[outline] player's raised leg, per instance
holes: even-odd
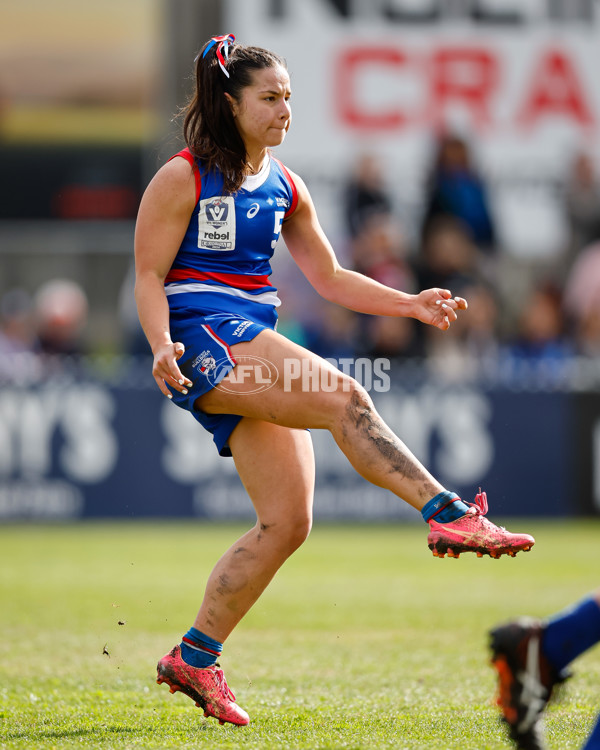
[[[447,491],[425,468],[386,424],[377,412],[369,395],[356,381],[340,372],[326,361],[271,330],[263,330],[253,341],[236,344],[232,349],[234,357],[254,356],[269,361],[280,375],[272,387],[255,392],[246,378],[242,383],[235,375],[235,369],[214,389],[200,397],[196,403],[196,407],[210,414],[228,413],[268,420],[276,424],[297,428],[317,428],[328,429],[354,468],[370,482],[391,491],[420,511],[431,527],[428,543],[435,556],[451,555],[456,557],[465,550],[496,557],[530,549],[535,541],[530,535],[512,534],[486,520],[487,500],[481,492],[474,504],[464,503],[455,493]]]
[[[184,637],[181,645],[177,646],[158,663],[158,682],[167,682],[173,691],[182,691],[193,699],[210,716],[236,724],[248,724],[248,714],[237,705],[222,673],[215,663],[224,641],[262,593],[284,561],[303,543],[311,529],[314,482],[314,458],[310,434],[305,430],[296,430],[254,419],[243,419],[234,430],[229,442],[239,475],[254,505],[257,516],[257,524],[233,544],[217,563],[208,580],[203,601],[193,626]]]

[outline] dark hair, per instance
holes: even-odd
[[[278,66],[287,67],[284,59],[266,49],[234,43],[230,45],[226,66],[229,77],[221,69],[216,53],[216,45],[203,57],[204,51],[212,40],[204,45],[197,58],[195,71],[196,87],[183,113],[184,117],[183,132],[186,143],[193,155],[203,161],[205,172],[217,169],[223,173],[225,191],[233,193],[240,188],[249,170],[245,145],[236,125],[226,93],[238,102],[241,101],[242,90],[253,83],[253,73],[258,70]]]

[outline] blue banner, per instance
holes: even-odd
[[[237,476],[232,459],[219,457],[209,436],[191,416],[163,398],[145,371],[143,378],[129,372],[109,383],[79,373],[76,377],[56,378],[26,386],[0,385],[0,519],[25,519],[200,517],[215,519],[252,519],[252,506]],[[445,486],[471,501],[480,486],[488,492],[491,516],[567,516],[583,512],[577,485],[572,480],[576,463],[581,472],[580,439],[589,440],[574,415],[575,396],[562,392],[516,392],[501,388],[487,389],[474,385],[441,388],[425,379],[406,389],[393,386],[387,393],[371,393],[380,414],[416,455]],[[355,473],[327,431],[313,430],[317,467],[316,518],[368,520],[417,519],[419,514],[388,491],[372,486]],[[591,460],[585,469],[591,476],[593,468]],[[594,512],[591,501],[584,510]]]

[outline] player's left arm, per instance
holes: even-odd
[[[332,247],[320,225],[313,202],[304,182],[296,175],[291,173],[298,192],[298,202],[294,213],[284,222],[282,233],[290,254],[313,287],[325,299],[361,313],[400,317],[411,317],[444,330],[458,317],[455,311],[468,308],[465,299],[453,296],[449,290],[436,288],[424,290],[417,294],[410,294],[384,285],[362,274],[343,268],[339,263]]]

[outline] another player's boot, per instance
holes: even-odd
[[[223,672],[216,664],[205,668],[198,668],[189,665],[182,660],[179,644],[157,663],[157,684],[168,683],[171,693],[181,691],[195,701],[196,706],[204,709],[204,715],[217,718],[220,724],[227,722],[237,725],[246,725],[250,722],[248,714],[235,703],[235,697],[228,686]]]
[[[474,503],[466,503],[470,506],[465,516],[448,523],[438,523],[433,519],[429,521],[430,529],[428,537],[428,545],[435,557],[444,557],[446,553],[451,557],[457,558],[463,552],[475,552],[479,557],[486,555],[497,558],[505,554],[515,556],[518,551],[529,551],[536,542],[532,536],[525,534],[515,534],[508,532],[505,528],[497,526],[484,517],[488,510],[487,496],[484,491],[476,495]]]
[[[559,672],[548,662],[541,649],[541,643],[543,628],[541,621],[531,618],[521,618],[493,629],[490,634],[490,645],[492,652],[492,663],[499,675],[499,694],[497,702],[509,727],[510,736],[521,750],[543,750],[544,746],[542,737],[540,717],[552,695],[554,686],[570,676],[566,670]]]

